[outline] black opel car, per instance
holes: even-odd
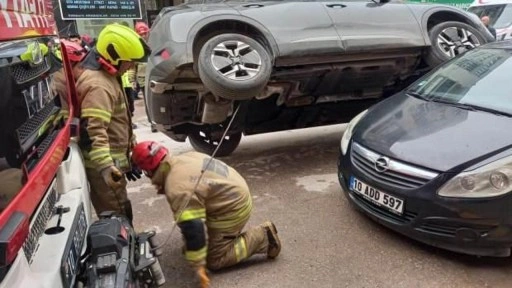
[[[387,227],[422,242],[449,250],[473,255],[505,257],[511,254],[512,236],[512,41],[488,44],[467,52],[432,71],[401,92],[384,100],[358,115],[349,124],[341,140],[341,153],[339,161],[339,180],[348,199],[356,208]]]

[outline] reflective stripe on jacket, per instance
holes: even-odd
[[[79,97],[79,103],[81,103],[81,126],[80,145],[83,152],[86,167],[96,169],[100,171],[107,167],[114,165],[125,171],[130,170],[130,165],[129,158],[133,136],[131,118],[128,108],[127,99],[121,85],[120,80],[113,76],[102,70],[85,70],[77,80],[76,84]]]

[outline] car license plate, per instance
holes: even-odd
[[[349,188],[353,191],[361,195],[365,198],[369,200],[373,203],[377,205],[385,208],[390,211],[399,215],[403,214],[404,205],[404,201],[402,199],[392,196],[377,189],[363,182],[352,176],[350,179]]]

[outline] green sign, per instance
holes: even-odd
[[[410,3],[423,3],[428,4],[426,3],[438,4],[442,4],[447,5],[454,6],[458,8],[465,9],[469,8],[469,6],[474,2],[471,0],[408,0],[405,2]]]

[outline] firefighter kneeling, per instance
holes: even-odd
[[[186,242],[185,258],[195,267],[203,287],[208,287],[209,281],[206,271],[205,266],[212,270],[216,270],[234,265],[254,254],[266,254],[269,259],[277,257],[281,249],[281,245],[276,228],[273,223],[269,221],[243,232],[242,231],[250,217],[252,208],[252,198],[248,187],[243,177],[231,167],[220,161],[198,152],[190,152],[179,155],[171,155],[166,148],[155,142],[148,141],[137,144],[134,148],[132,155],[132,162],[140,168],[152,180],[152,184],[156,186],[159,194],[165,194]],[[204,231],[203,219],[208,230]],[[209,234],[207,245],[205,232]]]

